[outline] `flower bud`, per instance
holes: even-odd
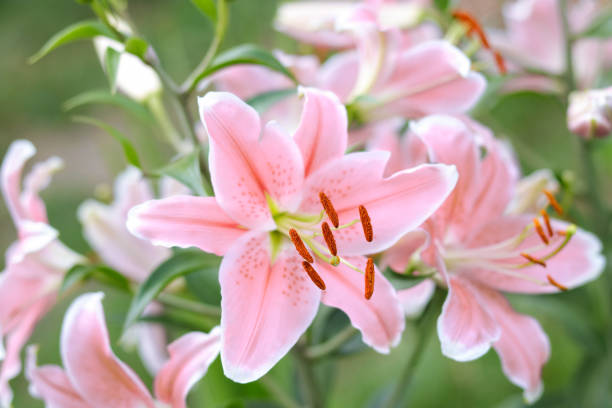
[[[602,138],[608,135],[612,130],[612,87],[608,88],[582,91],[570,93],[567,117],[568,128],[574,133],[586,139],[592,139],[593,137]]]

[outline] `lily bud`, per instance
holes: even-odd
[[[586,139],[592,139],[593,137],[602,138],[610,134],[612,130],[612,87],[603,89],[587,90],[570,94],[569,101],[569,105],[567,117],[568,127],[572,132]]]

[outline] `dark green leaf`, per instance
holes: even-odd
[[[137,56],[141,59],[144,59],[148,48],[148,43],[144,39],[137,37],[130,37],[125,44],[125,52],[127,52]]]
[[[186,276],[187,285],[189,289],[195,296],[206,304],[215,305],[219,305],[221,300],[220,287],[217,273],[221,259],[220,257],[217,264],[212,265],[208,268],[204,268]]]
[[[396,290],[400,290],[409,288],[414,286],[422,282],[426,277],[408,274],[400,274],[396,273],[389,268],[386,268],[383,274]]]
[[[116,80],[119,63],[121,53],[110,47],[107,47],[105,53],[105,72],[108,78],[110,86],[111,92],[113,95],[116,91]]]
[[[167,175],[177,180],[187,186],[196,194],[202,196],[207,196],[203,186],[203,181],[200,169],[199,158],[200,149],[195,149],[192,152],[178,159],[166,166],[153,172],[155,174],[160,175]]]
[[[263,49],[251,44],[245,44],[226,51],[217,56],[213,61],[210,67],[201,74],[199,79],[203,78],[223,68],[234,65],[241,64],[249,64],[260,65],[283,74],[296,83],[297,81],[293,74],[276,59],[273,54]]]
[[[74,109],[80,106],[94,103],[98,103],[114,105],[124,109],[132,114],[139,119],[147,123],[152,123],[154,119],[149,110],[142,105],[129,98],[119,94],[112,94],[107,90],[91,90],[73,97],[63,104],[63,109],[67,111]]]
[[[451,3],[451,0],[434,0],[435,7],[442,11],[446,11],[449,7]]]
[[[598,15],[591,24],[581,35],[585,37],[595,37],[607,39],[612,37],[612,8],[599,13]]]
[[[247,103],[257,110],[260,114],[267,111],[267,110],[278,102],[296,93],[296,89],[294,88],[287,89],[275,90],[258,94],[247,101]]]
[[[117,140],[120,144],[123,150],[127,162],[135,167],[142,168],[137,152],[129,139],[118,130],[111,126],[103,122],[93,118],[79,116],[75,116],[73,119],[77,122],[93,125],[105,131]]]
[[[216,6],[214,0],[190,0],[199,10],[203,14],[209,18],[214,24],[217,19],[217,11]]]
[[[128,279],[118,272],[111,268],[101,265],[76,265],[66,272],[66,273],[60,287],[59,294],[63,293],[78,283],[90,277],[95,276],[98,280],[123,290],[130,291],[130,283]]]
[[[182,250],[160,265],[155,270],[139,288],[133,299],[126,317],[125,326],[126,329],[132,325],[140,316],[146,306],[159,295],[160,292],[173,281],[178,278],[209,267],[218,263],[218,257],[204,252],[197,249],[189,249],[187,250]]]
[[[112,31],[103,24],[97,21],[84,21],[76,23],[65,28],[51,37],[36,54],[29,58],[29,63],[32,64],[36,62],[56,48],[62,45],[78,40],[92,38],[96,36],[104,36],[116,39],[116,37]]]

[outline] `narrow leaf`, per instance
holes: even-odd
[[[29,58],[29,63],[32,64],[36,62],[53,50],[62,45],[79,40],[92,38],[96,36],[104,36],[117,39],[114,33],[107,27],[103,24],[97,21],[83,21],[71,25],[65,28],[51,37],[36,54]]]
[[[143,39],[139,37],[130,37],[125,43],[125,52],[127,52],[137,56],[141,59],[144,59],[149,46],[147,42]]]
[[[148,123],[154,122],[154,118],[148,109],[139,103],[129,98],[119,94],[112,94],[107,90],[91,90],[73,97],[63,104],[63,110],[68,111],[84,105],[97,103],[104,104],[108,104],[116,106],[126,110],[142,121]]]
[[[245,44],[226,51],[217,56],[209,67],[201,74],[199,79],[203,78],[223,68],[234,65],[241,64],[251,64],[264,66],[272,70],[276,71],[285,75],[297,84],[297,81],[292,73],[276,59],[273,54],[252,44]]]
[[[296,95],[296,89],[294,88],[287,89],[275,90],[258,94],[247,101],[247,103],[257,110],[258,113],[262,114],[278,102],[292,95]]]
[[[170,176],[190,188],[192,192],[203,197],[207,195],[203,185],[203,181],[200,169],[199,156],[200,150],[195,148],[192,152],[176,160],[168,165],[153,172],[153,174]]]
[[[105,131],[117,140],[120,144],[123,150],[127,162],[135,167],[142,168],[137,152],[129,139],[118,130],[111,126],[103,122],[93,118],[79,116],[75,116],[73,119],[77,122],[93,125]]]
[[[191,0],[192,3],[198,8],[200,12],[206,16],[214,23],[217,21],[217,11],[216,6],[214,0]]]
[[[111,47],[107,47],[105,53],[105,72],[108,78],[112,95],[116,93],[116,81],[119,64],[121,53]]]
[[[124,329],[129,328],[140,316],[147,305],[158,296],[161,291],[173,281],[178,278],[197,271],[208,268],[219,264],[219,257],[204,252],[197,249],[189,249],[187,250],[182,250],[156,268],[155,270],[139,288],[129,308],[125,322]]]
[[[99,280],[112,286],[128,291],[130,290],[130,282],[126,277],[113,269],[102,265],[76,265],[67,271],[60,286],[59,293],[61,294],[72,287],[76,284],[93,276],[94,276]]]

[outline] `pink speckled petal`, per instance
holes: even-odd
[[[209,367],[219,354],[221,341],[221,332],[219,327],[215,327],[209,333],[193,332],[185,334],[168,346],[170,357],[155,379],[155,393],[158,399],[174,408],[185,408],[187,395],[191,387],[206,374]]]
[[[222,309],[221,326],[223,333],[221,357],[225,375],[234,381],[244,383],[257,380],[267,372],[291,349],[313,320],[318,308],[321,292],[309,279],[301,264],[302,260],[292,247],[280,252],[275,258],[274,264],[270,264],[269,237],[267,233],[254,231],[242,237],[225,255],[220,268],[220,279],[222,298]]]
[[[255,110],[232,94],[220,92],[210,92],[199,100],[200,115],[210,137],[210,160],[211,176],[216,198],[219,204],[228,215],[242,225],[252,228],[273,229],[274,225],[266,199],[266,193],[283,209],[290,209],[299,203],[299,193],[303,179],[303,163],[299,149],[291,137],[282,133],[280,129],[269,124],[262,131],[259,118]]]
[[[500,358],[505,375],[515,384],[524,389],[524,396],[526,401],[531,404],[539,398],[543,389],[541,374],[543,365],[548,361],[550,354],[550,344],[547,336],[538,322],[532,317],[516,313],[504,296],[497,292],[481,287],[478,291],[479,298],[496,321],[501,331],[500,338],[493,345]]]
[[[229,218],[217,203],[214,197],[177,196],[167,198],[148,201],[133,208],[128,214],[127,227],[132,234],[162,246],[197,247],[207,252],[223,255],[234,242],[248,230],[239,227],[233,219]]]
[[[103,293],[88,293],[81,296],[74,301],[66,313],[62,327],[61,340],[61,354],[68,378],[78,392],[87,403],[96,408],[105,408],[109,407],[124,408],[145,407],[154,408],[154,402],[145,386],[133,371],[116,357],[111,350],[101,302]]]
[[[363,342],[381,353],[388,353],[390,349],[398,344],[405,325],[403,311],[394,289],[376,267],[373,296],[369,299],[365,299],[364,275],[342,264],[336,267],[326,263],[318,262],[315,267],[319,272],[326,285],[321,301],[326,305],[336,307],[344,311],[348,316],[353,326],[361,331]],[[347,260],[357,267],[365,271],[366,259],[361,257],[352,257]]]
[[[493,343],[499,339],[501,330],[494,318],[484,305],[480,303],[475,293],[476,289],[466,280],[451,276],[447,281],[449,290],[442,312],[437,321],[437,328],[443,355],[458,361],[469,361],[479,358],[487,352]]]
[[[376,152],[354,153],[330,163],[311,176],[307,181],[302,208],[310,212],[320,211],[319,192],[323,191],[330,199],[338,212],[341,224],[345,224],[359,218],[358,205],[365,205],[373,224],[374,240],[368,243],[364,238],[362,226],[358,223],[334,232],[337,242],[340,255],[360,255],[382,251],[397,242],[401,236],[417,227],[437,210],[454,187],[457,177],[455,167],[442,165],[423,165],[396,173],[385,179],[383,174],[389,155],[385,152]]]
[[[295,140],[300,149],[303,159],[305,176],[311,174],[327,162],[331,160],[342,156],[347,146],[347,116],[345,108],[335,95],[327,91],[323,91],[312,88],[301,88],[300,92],[305,96],[304,107],[300,123],[294,135]]]
[[[34,397],[44,400],[46,408],[89,408],[93,407],[84,400],[74,388],[66,374],[62,368],[53,365],[37,366],[36,359],[36,355],[37,351],[35,346],[30,346],[27,351],[26,376],[30,384],[30,392]]]

